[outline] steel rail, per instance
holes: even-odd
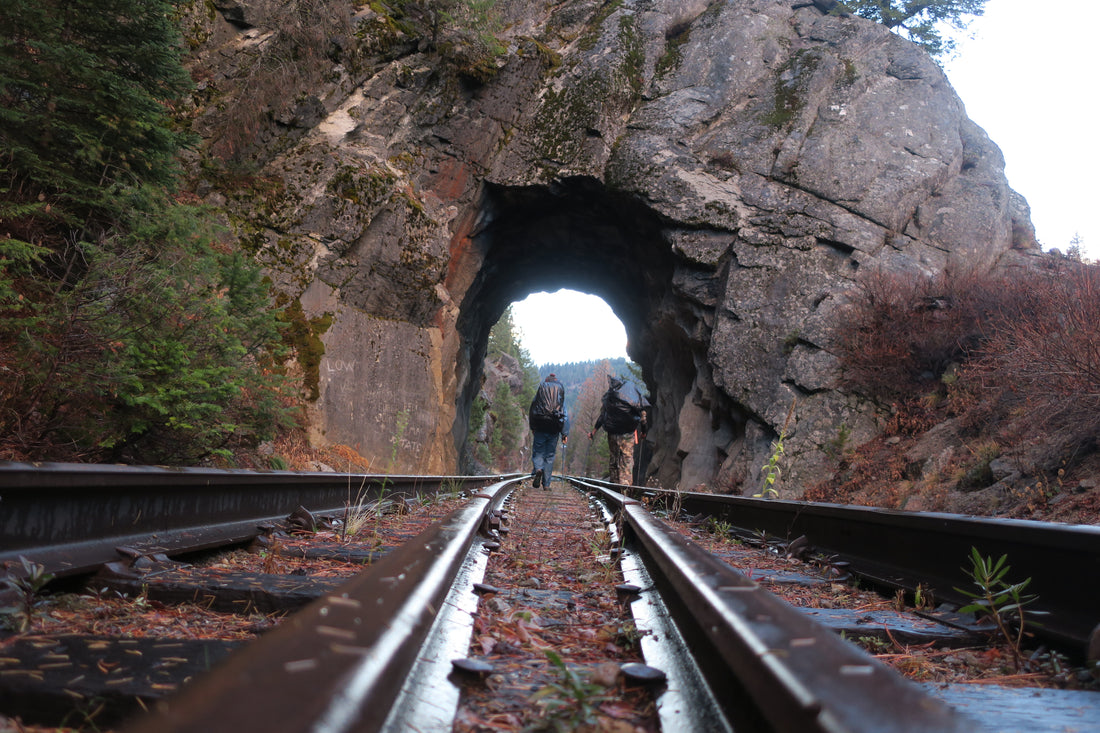
[[[850,563],[849,570],[872,583],[915,591],[918,585],[937,600],[962,605],[969,600],[955,589],[975,587],[969,574],[971,547],[994,559],[1004,555],[1010,568],[1009,583],[1032,579],[1024,593],[1038,597],[1028,610],[1044,612],[1040,625],[1030,628],[1037,636],[1079,655],[1091,644],[1100,644],[1100,610],[1081,589],[1100,576],[1100,526],[1062,524],[1024,520],[989,518],[930,512],[911,512],[821,503],[770,500],[686,492],[679,494],[627,486],[626,493],[636,498],[648,493],[679,502],[684,513],[710,516],[741,529],[743,534],[765,532],[788,542],[804,535],[815,550]]]
[[[20,557],[25,557],[55,576],[83,573],[120,558],[119,548],[128,548],[129,554],[177,554],[247,541],[261,533],[260,525],[284,519],[300,505],[314,513],[339,512],[347,505],[435,490],[445,481],[477,488],[489,482],[493,477],[438,477],[278,471],[257,471],[88,464],[54,464],[0,463],[0,566],[7,563],[15,575],[21,573]]]
[[[831,631],[761,588],[758,584],[684,538],[645,510],[641,503],[602,485],[571,478],[572,484],[593,491],[617,506],[630,539],[635,543],[715,695],[736,730],[889,732],[914,731],[974,731],[974,723]]]
[[[285,620],[281,625],[227,659],[220,667],[189,684],[181,693],[158,704],[155,712],[125,729],[128,733],[236,733],[259,730],[275,733],[335,733],[352,730],[361,733],[381,730],[448,592],[480,530],[488,525],[489,512],[506,498],[516,480],[506,480],[484,488],[464,506],[391,553],[352,580]]]

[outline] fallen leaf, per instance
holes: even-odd
[[[497,639],[487,634],[483,634],[478,637],[478,641],[483,655],[489,655],[497,645]]]

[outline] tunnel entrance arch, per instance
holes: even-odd
[[[657,445],[650,465],[662,486],[679,486],[685,466],[693,487],[714,477],[724,458],[722,450],[729,445],[737,420],[711,385],[707,355],[709,332],[705,308],[686,299],[676,284],[678,258],[665,235],[662,218],[635,197],[608,189],[595,179],[578,177],[543,185],[519,187],[485,183],[477,219],[470,236],[480,264],[462,300],[456,326],[461,345],[456,366],[459,385],[453,434],[459,457],[466,455],[466,437],[471,407],[480,387],[489,331],[510,304],[536,291],[566,288],[596,295],[608,303],[627,331],[629,357],[638,364],[655,408],[649,437]]]

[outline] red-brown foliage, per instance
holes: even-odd
[[[1043,430],[1056,437],[1052,444],[1083,446],[1093,441],[1100,427],[1100,268],[1069,260],[1051,260],[1045,266],[1001,275],[949,272],[927,277],[877,272],[864,277],[846,321],[838,326],[836,342],[847,388],[897,407],[892,433],[913,433],[927,429],[919,407],[946,396],[951,412],[971,428],[1018,435]]]
[[[1100,268],[1066,260],[1050,270],[1032,273],[1020,298],[1027,308],[1017,311],[1017,318],[1000,319],[980,354],[968,364],[961,376],[969,388],[1000,404],[1020,421],[1036,429],[1048,429],[1077,442],[1093,440],[1100,425]]]
[[[931,276],[908,273],[901,274],[877,271],[861,280],[847,320],[839,327],[837,340],[846,386],[875,398],[890,401],[909,398],[925,390],[950,368],[967,360],[988,340],[996,323],[1017,317],[1022,308],[1021,297],[1026,295],[1023,282],[1014,278],[969,272],[948,271]]]

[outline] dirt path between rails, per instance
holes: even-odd
[[[625,663],[642,661],[637,633],[628,610],[617,601],[615,586],[623,582],[617,563],[608,556],[609,540],[603,524],[591,511],[583,494],[555,482],[551,490],[533,488],[525,481],[508,508],[508,532],[500,550],[490,555],[484,582],[500,590],[480,598],[469,657],[492,664],[493,673],[483,680],[472,680],[464,684],[454,730],[460,733],[532,730],[585,730],[615,733],[640,733],[660,730],[654,695],[646,689],[626,684],[618,668]]]

